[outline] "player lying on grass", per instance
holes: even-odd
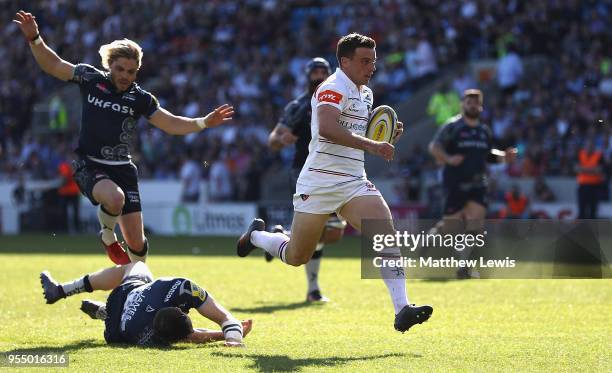
[[[52,304],[63,298],[83,292],[92,292],[96,290],[112,290],[106,303],[84,300],[81,309],[93,318],[103,319],[105,323],[104,337],[107,343],[126,343],[140,345],[166,345],[178,342],[201,343],[224,340],[227,346],[242,346],[243,337],[249,333],[252,327],[252,320],[239,322],[210,295],[191,280],[184,278],[163,278],[155,280],[147,265],[143,261],[130,264],[103,269],[66,283],[60,284],[52,278],[48,271],[43,271],[40,276],[44,296],[48,304]],[[194,307],[200,314],[221,326],[222,331],[193,328],[187,312]]]

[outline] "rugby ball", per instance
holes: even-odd
[[[386,105],[382,105],[377,107],[373,110],[368,123],[366,131],[366,137],[375,141],[382,141],[391,143],[394,135],[398,120],[397,115],[393,108]]]

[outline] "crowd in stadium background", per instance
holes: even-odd
[[[214,182],[215,200],[258,200],[261,180],[267,172],[290,166],[290,153],[273,154],[266,149],[267,134],[276,123],[283,106],[303,89],[305,81],[304,65],[313,56],[323,56],[335,65],[335,46],[339,36],[354,30],[374,37],[379,59],[372,83],[376,104],[395,104],[409,99],[419,88],[434,81],[443,71],[454,73],[453,88],[459,91],[478,82],[464,70],[464,64],[485,59],[498,60],[498,94],[485,98],[484,122],[490,125],[499,144],[518,146],[518,160],[496,171],[512,176],[573,175],[577,151],[588,138],[611,160],[612,156],[611,132],[609,127],[612,93],[612,65],[610,55],[612,2],[608,1],[478,1],[474,0],[366,1],[337,2],[264,0],[260,1],[94,1],[55,1],[18,3],[35,14],[45,40],[65,60],[101,66],[97,52],[99,45],[125,37],[135,40],[144,48],[144,61],[137,80],[142,87],[154,93],[164,106],[175,113],[193,117],[206,112],[220,103],[231,102],[238,112],[232,125],[183,137],[169,137],[142,120],[133,153],[142,179],[178,179],[182,172],[195,172]],[[36,65],[26,43],[10,20],[16,9],[5,5],[0,11],[5,22],[0,29],[0,107],[0,179],[46,179],[56,177],[58,164],[70,155],[77,136],[73,133],[38,136],[31,129],[33,105],[64,84],[43,73]],[[437,168],[424,148],[416,148],[389,168],[388,176],[404,176],[418,181]],[[532,56],[545,56],[548,62],[535,78],[521,73],[521,61]]]

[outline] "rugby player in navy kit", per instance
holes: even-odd
[[[227,346],[243,346],[242,340],[252,329],[252,320],[238,321],[209,294],[190,279],[178,277],[154,279],[146,263],[138,261],[130,264],[103,269],[68,282],[60,284],[53,279],[48,271],[41,272],[40,277],[44,297],[49,305],[69,296],[84,292],[92,292],[96,290],[112,290],[105,303],[83,299],[81,309],[92,318],[103,320],[105,324],[104,336],[107,343],[125,343],[145,346],[150,345],[168,345],[176,342],[201,343],[224,340]],[[220,325],[222,330],[194,329],[187,314],[193,307],[203,316]]]
[[[429,151],[443,168],[443,185],[445,197],[443,219],[429,233],[449,234],[458,233],[479,234],[483,228],[487,205],[487,163],[494,155],[506,160],[514,156],[516,150],[512,148],[502,151],[493,148],[493,139],[491,129],[480,121],[480,115],[483,109],[483,96],[481,91],[477,89],[469,89],[464,92],[462,100],[462,114],[440,128],[429,145]],[[457,273],[457,278],[470,278],[469,268],[460,268]],[[469,250],[464,250],[462,255],[469,256]]]
[[[130,147],[132,140],[137,136],[135,124],[142,115],[152,124],[169,134],[180,135],[196,132],[208,127],[215,127],[231,120],[234,108],[226,104],[219,107],[204,117],[190,118],[176,116],[160,107],[156,97],[139,87],[135,82],[142,58],[142,50],[136,43],[128,39],[116,40],[99,48],[105,72],[86,64],[75,65],[62,59],[43,42],[33,15],[22,10],[16,14],[14,19],[29,43],[31,51],[42,70],[59,79],[80,85],[82,100],[82,120],[77,151],[78,158],[73,164],[75,179],[82,193],[95,205],[99,205],[98,216],[101,227],[100,237],[110,259],[117,264],[126,264],[132,261],[144,261],[148,252],[148,244],[144,233],[136,165],[131,162]],[[127,252],[118,241],[114,231],[117,221],[127,245]]]
[[[297,98],[287,104],[278,123],[270,134],[268,144],[272,150],[278,151],[287,146],[295,144],[295,151],[291,171],[291,183],[294,194],[298,176],[308,156],[308,148],[311,138],[311,98],[316,89],[332,72],[329,62],[323,58],[317,57],[308,62],[305,70],[308,81],[308,89]],[[336,214],[332,214],[329,219],[312,258],[305,264],[305,268],[308,285],[306,302],[329,302],[328,298],[322,295],[318,283],[318,277],[324,245],[336,242],[342,238],[346,222],[338,218]],[[273,231],[283,232],[282,226],[278,225],[273,228]],[[274,257],[265,251],[266,260],[271,261]]]

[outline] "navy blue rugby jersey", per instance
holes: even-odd
[[[125,92],[118,92],[110,79],[110,73],[101,71],[90,65],[80,63],[75,66],[73,77],[70,81],[79,85],[82,99],[81,127],[79,137],[77,153],[83,156],[88,156],[102,161],[121,162],[129,162],[131,158],[130,147],[137,134],[136,129],[137,120],[143,115],[148,119],[160,106],[156,97],[134,83]]]

